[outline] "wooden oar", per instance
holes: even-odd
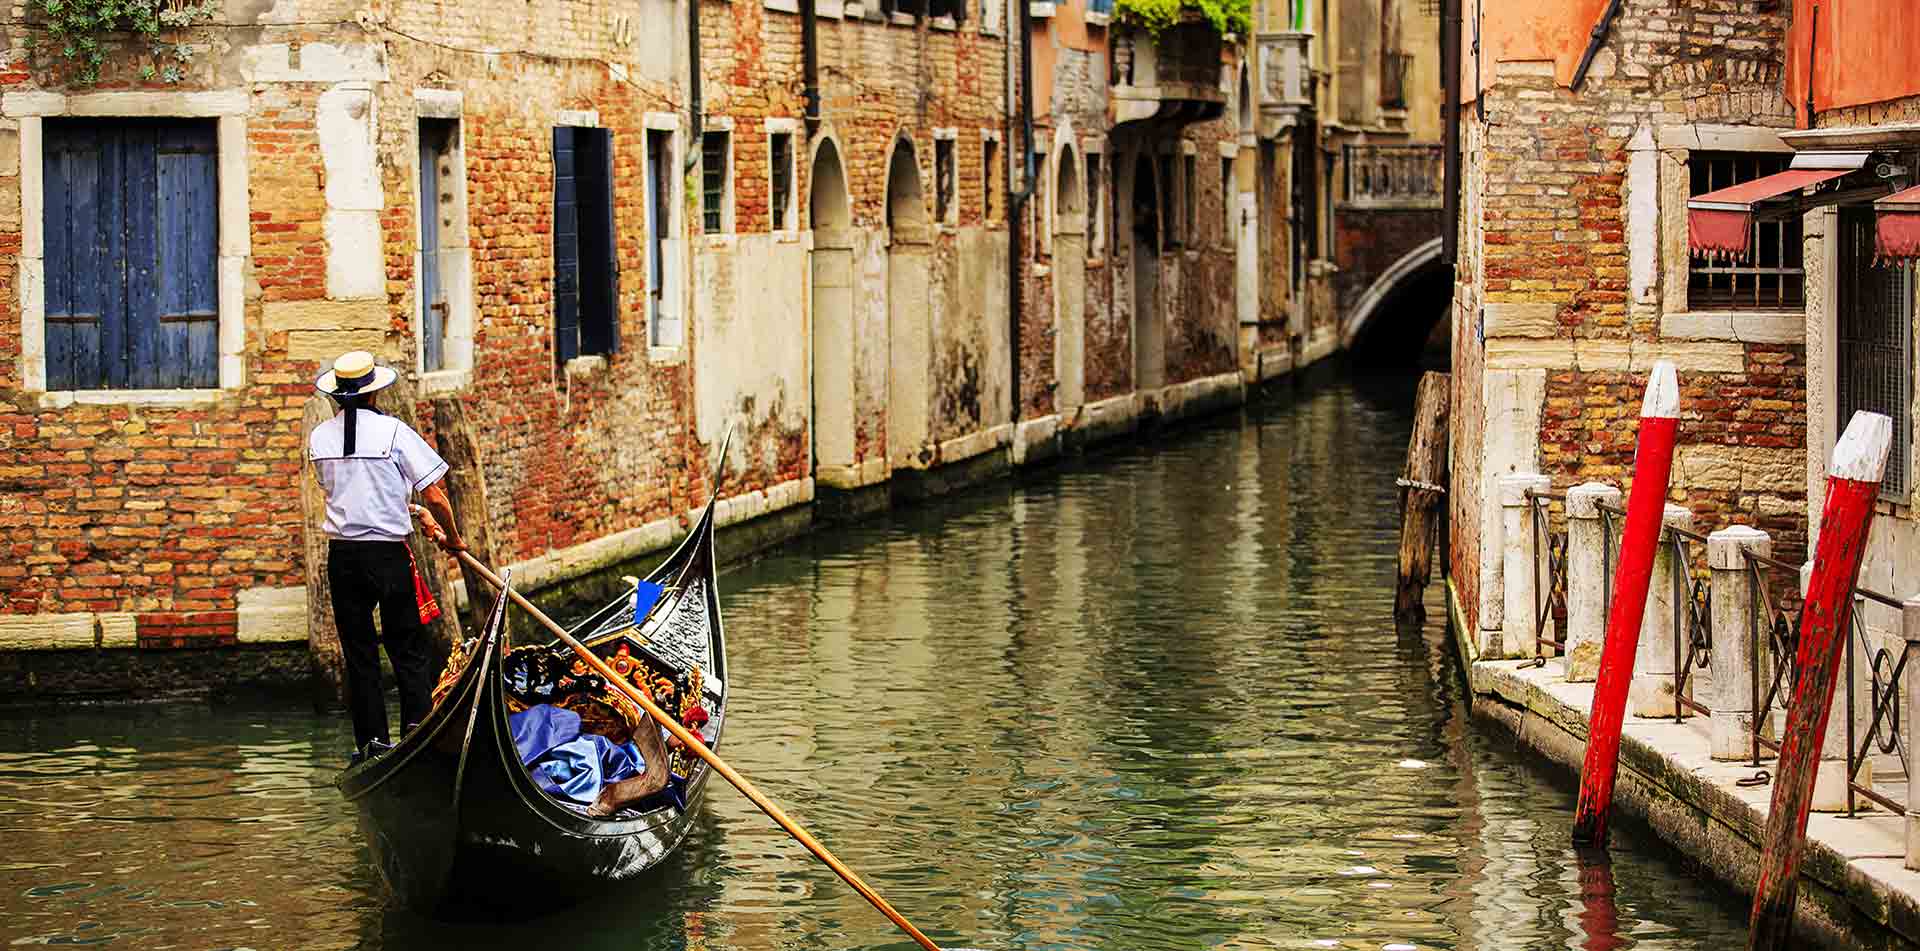
[[[653,702],[651,698],[636,688],[516,590],[505,589],[509,597],[578,654],[584,662],[637,703],[654,719],[725,778],[791,836],[829,867],[891,921],[927,951],[941,951],[940,947],[903,917],[883,898],[752,784],[709,749],[701,740]],[[461,562],[482,576],[497,589],[503,589],[502,580],[465,550],[456,553]]]

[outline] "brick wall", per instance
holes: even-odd
[[[1707,338],[1675,330],[1670,318],[1688,315],[1683,265],[1685,170],[1684,130],[1697,126],[1790,129],[1791,111],[1780,92],[1785,15],[1730,1],[1631,0],[1580,92],[1556,84],[1550,63],[1498,63],[1483,96],[1484,122],[1466,106],[1467,169],[1454,342],[1454,569],[1470,619],[1478,611],[1492,479],[1503,472],[1532,470],[1551,475],[1557,488],[1592,479],[1626,484],[1630,477],[1640,390],[1653,359],[1674,359],[1683,385],[1682,451],[1670,498],[1692,508],[1703,533],[1733,522],[1756,524],[1775,534],[1777,551],[1792,559],[1805,546],[1804,485],[1799,476],[1806,429],[1803,345]],[[1633,156],[1649,152],[1642,179],[1632,178]],[[1652,275],[1642,288],[1630,274]],[[1630,231],[1642,228],[1640,251]],[[1508,430],[1529,427],[1516,441]]]

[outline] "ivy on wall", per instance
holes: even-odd
[[[1210,23],[1217,33],[1247,36],[1251,26],[1251,0],[1116,0],[1116,15],[1124,21],[1140,27],[1155,35],[1181,21],[1183,11],[1193,11]]]
[[[140,70],[142,79],[176,82],[183,78],[192,53],[188,44],[168,39],[173,32],[213,19],[216,11],[215,0],[31,0],[33,10],[42,17],[52,50],[66,60],[72,70],[69,78],[78,85],[97,83],[109,49],[101,42],[112,34],[124,34],[146,42],[150,59]]]

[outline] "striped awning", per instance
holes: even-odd
[[[1745,255],[1748,251],[1755,207],[1768,200],[1795,193],[1807,187],[1846,175],[1852,169],[1790,169],[1694,197],[1688,201],[1689,246],[1695,253]]]
[[[1877,263],[1913,263],[1920,260],[1920,186],[1916,186],[1875,201],[1875,254]]]

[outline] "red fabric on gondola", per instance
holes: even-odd
[[[1851,169],[1791,169],[1690,198],[1688,204],[1689,246],[1696,253],[1742,255],[1747,254],[1754,206],[1765,200],[1848,174]]]
[[[1892,263],[1909,264],[1920,260],[1920,185],[1875,201],[1876,221],[1875,263]]]

